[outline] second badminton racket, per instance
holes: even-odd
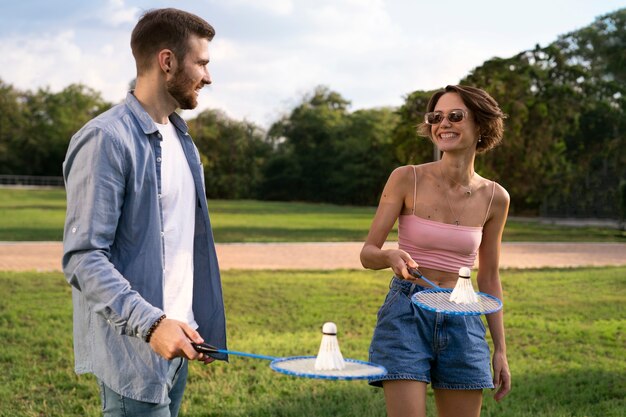
[[[315,366],[316,356],[275,357],[250,353],[219,349],[206,343],[198,344],[192,343],[196,351],[210,355],[217,353],[229,354],[271,361],[270,368],[275,371],[292,376],[321,379],[334,380],[348,380],[371,379],[385,375],[387,372],[385,368],[379,365],[353,359],[344,359],[345,367],[340,370],[316,370]]]
[[[497,297],[481,292],[476,292],[477,301],[472,303],[460,304],[450,300],[452,289],[439,287],[422,275],[420,271],[416,268],[408,268],[409,272],[413,277],[421,279],[433,287],[416,293],[411,297],[411,301],[420,308],[433,312],[451,315],[484,315],[494,313],[498,311],[502,308],[502,302]]]

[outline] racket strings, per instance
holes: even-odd
[[[373,364],[355,360],[345,359],[345,368],[340,370],[315,370],[315,357],[292,357],[290,358],[282,358],[271,363],[271,368],[276,371],[292,375],[300,376],[336,379],[360,379],[378,376],[385,374],[386,372],[384,368]]]
[[[477,294],[478,301],[473,303],[464,304],[460,304],[450,301],[450,290],[447,289],[443,290],[429,290],[421,291],[413,295],[413,302],[421,307],[431,311],[449,314],[469,315],[474,314],[488,314],[499,310],[502,305],[498,299],[482,293]]]

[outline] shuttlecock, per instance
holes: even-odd
[[[466,267],[461,267],[459,271],[459,278],[450,296],[449,300],[458,304],[467,304],[479,302],[477,296],[473,288],[470,276],[471,276],[471,272],[470,268]]]
[[[315,363],[315,370],[341,370],[345,368],[345,363],[338,344],[337,335],[337,328],[334,322],[325,322],[322,328],[323,335],[319,351]]]

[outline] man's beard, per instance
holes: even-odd
[[[180,109],[194,109],[198,104],[195,92],[195,85],[193,80],[184,74],[183,68],[179,67],[171,80],[167,82],[166,88],[169,93],[177,102]]]

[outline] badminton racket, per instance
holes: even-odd
[[[217,353],[228,354],[271,361],[270,368],[277,372],[293,376],[309,378],[332,380],[352,380],[371,379],[385,375],[387,372],[384,367],[372,363],[351,359],[344,359],[345,363],[345,367],[340,370],[316,370],[315,367],[316,356],[275,357],[250,353],[220,349],[206,343],[199,344],[191,343],[198,352],[210,355]]]
[[[422,275],[418,269],[409,267],[408,270],[413,277],[421,279],[433,287],[416,293],[411,297],[411,301],[420,308],[430,311],[450,315],[461,315],[465,316],[480,315],[487,315],[499,311],[502,307],[502,302],[497,298],[489,294],[481,292],[476,292],[477,302],[463,304],[459,304],[449,299],[453,289],[439,287]]]

